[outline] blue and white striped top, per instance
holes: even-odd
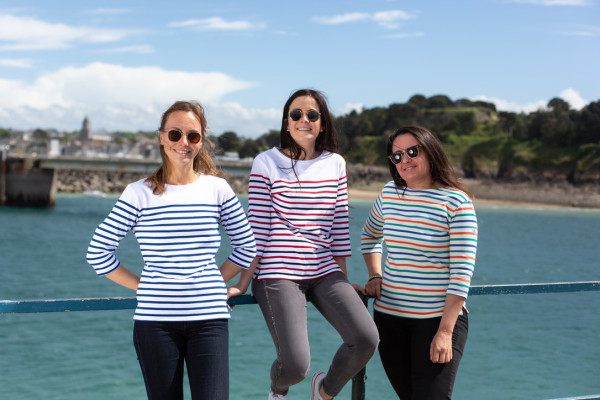
[[[222,241],[218,225],[223,227],[230,239],[233,250],[228,259],[236,265],[247,269],[256,254],[255,240],[241,204],[225,180],[216,176],[202,175],[194,182],[187,185],[166,185],[166,191],[160,195],[153,194],[151,188],[142,180],[128,185],[108,216],[96,229],[87,251],[87,260],[99,275],[105,275],[115,270],[121,264],[114,253],[127,231],[132,230],[139,243],[144,264],[137,295],[138,304],[134,316],[134,320],[165,321],[179,321],[225,319],[230,318],[226,302],[227,289],[214,258]]]
[[[474,267],[477,244],[477,221],[472,202],[464,192],[453,188],[428,189],[424,190],[398,189],[391,180],[385,185],[374,204],[362,231],[361,250],[363,254],[382,252],[382,242],[386,243],[387,255],[383,268],[382,295],[374,304],[374,308],[383,313],[410,318],[431,318],[442,316],[447,293],[467,298]]]

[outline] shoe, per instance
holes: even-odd
[[[270,389],[268,400],[286,400],[286,396],[284,395],[274,394]]]
[[[313,375],[311,383],[311,400],[322,400],[322,397],[320,395],[320,388],[322,384],[322,382],[326,375],[324,372],[317,372]]]

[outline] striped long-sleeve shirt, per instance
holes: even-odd
[[[446,188],[422,190],[397,189],[392,180],[385,185],[374,204],[362,231],[361,242],[361,253],[382,252],[382,242],[386,243],[387,255],[383,269],[382,297],[375,301],[375,309],[383,313],[410,318],[429,318],[442,316],[446,295],[450,294],[467,297],[474,268],[477,242],[477,221],[472,202],[466,194],[458,189]]]
[[[273,148],[258,155],[254,160],[249,182],[249,220],[255,235],[257,246],[257,255],[260,259],[255,274],[256,279],[268,279],[273,278],[297,280],[317,278],[336,271],[341,271],[333,257],[349,257],[351,253],[348,220],[348,201],[345,162],[340,155],[327,152],[312,160],[300,160],[295,163],[295,174],[290,159],[277,149]]]
[[[243,210],[237,198],[225,180],[212,176],[202,175],[194,182],[187,185],[167,185],[165,193],[156,196],[143,180],[128,185],[108,216],[96,229],[87,251],[87,260],[99,275],[105,275],[115,270],[121,264],[114,253],[127,231],[132,230],[139,244],[144,262],[140,283],[137,290],[137,306],[134,316],[134,320],[171,321],[204,320],[230,318],[226,302],[227,289],[215,261],[221,240],[219,225],[223,227],[230,239],[233,250],[228,259],[239,267],[248,268],[256,253],[254,237]]]

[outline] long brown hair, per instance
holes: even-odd
[[[280,134],[280,138],[281,148],[289,150],[291,159],[298,160],[302,156],[303,150],[293,139],[287,128],[290,104],[298,97],[307,96],[313,98],[316,102],[319,108],[322,132],[319,133],[315,143],[315,150],[320,152],[324,150],[334,153],[339,153],[339,136],[334,124],[332,115],[330,113],[327,105],[326,96],[322,93],[316,90],[310,89],[301,89],[296,91],[289,97],[284,106]]]
[[[326,96],[322,92],[311,89],[298,89],[288,99],[284,105],[282,119],[280,134],[280,145],[282,149],[288,149],[291,160],[291,168],[298,179],[295,168],[295,164],[303,155],[304,151],[294,140],[288,130],[288,120],[291,104],[297,97],[307,96],[313,98],[316,102],[319,108],[322,130],[317,137],[315,144],[315,149],[317,152],[328,151],[332,153],[339,153],[339,136],[333,118],[328,109]]]
[[[457,177],[453,169],[438,137],[433,133],[427,129],[419,126],[404,126],[396,130],[388,137],[387,146],[387,162],[392,177],[395,183],[396,187],[403,189],[407,188],[407,183],[403,180],[398,172],[395,164],[393,164],[389,158],[393,151],[393,142],[399,136],[405,134],[411,134],[419,143],[428,156],[431,163],[431,173],[432,181],[440,183],[447,187],[459,189],[470,195],[464,186]]]
[[[163,132],[168,118],[172,113],[177,111],[192,112],[198,119],[201,125],[202,145],[199,152],[193,161],[193,169],[206,175],[222,176],[224,174],[215,167],[212,157],[213,145],[206,136],[207,128],[207,123],[202,105],[195,101],[176,101],[162,114],[161,123],[158,132]],[[166,180],[170,173],[171,168],[163,146],[159,140],[160,151],[162,162],[158,168],[146,181],[152,189],[155,195],[159,195],[165,192],[165,188]]]

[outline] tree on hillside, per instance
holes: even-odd
[[[225,153],[225,152],[238,151],[240,147],[241,143],[240,139],[236,133],[231,131],[227,131],[217,137],[216,143],[220,152]]]
[[[581,110],[575,121],[578,143],[585,144],[593,143],[600,144],[600,100],[589,104]]]
[[[400,127],[408,125],[416,125],[419,113],[419,109],[414,103],[400,104],[396,103],[389,106],[387,112],[387,120],[385,121],[385,125],[388,129],[392,131]]]
[[[444,95],[436,95],[428,98],[427,99],[425,103],[425,108],[443,108],[452,107],[454,104],[450,98]]]

